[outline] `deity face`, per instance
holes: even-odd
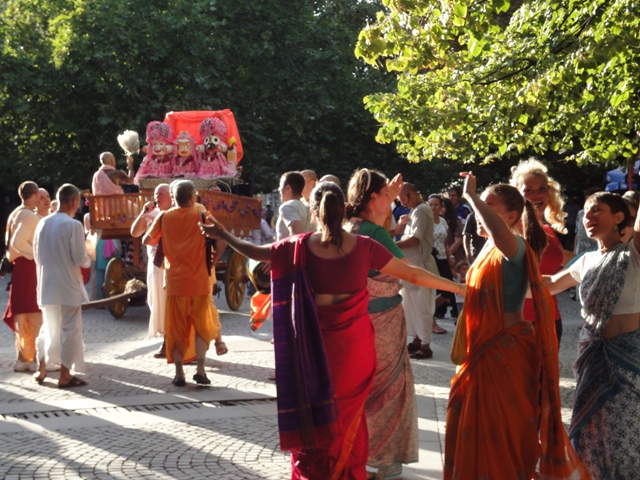
[[[156,156],[162,156],[166,154],[167,152],[167,145],[165,141],[161,140],[153,140],[153,155]]]
[[[184,158],[189,157],[192,155],[191,141],[190,143],[188,140],[181,140],[183,141],[178,141],[177,146],[177,155]]]
[[[216,152],[221,142],[220,138],[214,135],[210,135],[210,136],[204,138],[204,144],[206,153],[211,154]]]

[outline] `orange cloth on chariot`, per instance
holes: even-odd
[[[229,109],[215,111],[192,111],[168,112],[165,116],[164,123],[168,124],[174,132],[188,131],[196,140],[198,144],[202,143],[203,139],[200,135],[200,130],[201,124],[207,117],[218,118],[225,124],[227,131],[227,135],[226,144],[230,141],[231,137],[235,139],[236,163],[240,162],[243,156],[243,148],[234,115]]]
[[[502,253],[495,248],[477,260],[469,272],[464,307],[467,325],[467,355],[452,383],[447,411],[445,449],[444,479],[490,478],[496,480],[533,477],[539,458],[541,479],[589,479],[588,475],[570,443],[562,421],[560,408],[558,352],[553,304],[551,297],[541,278],[533,251],[527,244],[526,263],[529,281],[536,311],[536,323],[521,322],[504,329],[502,273]]]

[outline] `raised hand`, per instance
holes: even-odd
[[[392,180],[387,179],[387,186],[390,198],[393,199],[397,198],[402,188],[403,184],[403,180],[402,176],[399,172]]]
[[[463,189],[463,195],[467,195],[472,194],[476,192],[476,176],[470,171],[468,172],[461,172],[460,175],[461,177],[465,178]]]

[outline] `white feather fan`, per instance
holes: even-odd
[[[128,156],[139,153],[140,149],[140,145],[139,136],[137,132],[129,130],[125,130],[122,134],[118,135],[117,139],[119,144],[124,151],[125,155]]]

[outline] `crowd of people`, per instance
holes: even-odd
[[[635,433],[640,406],[640,300],[636,300],[640,279],[640,225],[637,193],[585,192],[584,209],[564,205],[561,188],[538,159],[528,159],[514,167],[508,183],[493,184],[478,193],[474,172],[461,172],[461,186],[424,195],[417,185],[366,167],[355,171],[342,191],[337,176],[319,177],[311,170],[285,172],[280,178],[278,211],[265,210],[260,226],[248,240],[234,236],[198,202],[198,191],[189,179],[159,185],[130,228],[146,247],[150,337],[163,337],[162,346],[155,356],[175,365],[174,386],[186,385],[185,364],[196,361],[195,383],[209,385],[204,359],[212,341],[219,356],[227,352],[212,294],[216,271],[210,267],[229,244],[272,280],[267,291],[260,287],[252,299],[252,320],[256,329],[267,317],[273,321],[279,432],[281,448],[291,452],[293,479],[346,479],[387,478],[401,474],[403,465],[418,461],[419,436],[414,382],[410,359],[429,360],[435,355],[430,346],[432,334],[447,334],[437,321],[450,318],[456,326],[451,359],[459,366],[452,380],[447,411],[444,460],[444,479],[494,478],[612,479],[633,478],[640,467],[640,441]],[[74,220],[82,199],[76,186],[65,184],[57,191],[55,207],[46,191],[31,181],[19,186],[21,205],[8,217],[6,238],[13,269],[9,302],[3,319],[16,333],[16,371],[33,371],[36,382],[44,383],[48,372],[59,370],[59,388],[87,385],[75,372],[83,372],[82,304],[88,301],[80,269],[91,267],[82,224]],[[577,287],[584,318],[575,366],[577,384],[570,427],[567,433],[561,419],[558,349],[562,338],[562,320],[555,296],[558,292]],[[115,157],[106,151],[93,181],[94,194],[117,194],[133,177],[132,161],[126,173],[115,168]],[[96,256],[118,255],[116,247],[96,247]],[[98,258],[94,258],[95,276],[100,280]]]

